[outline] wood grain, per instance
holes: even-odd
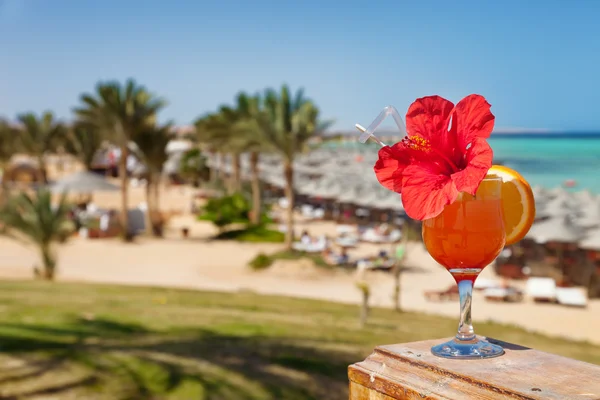
[[[488,339],[504,347],[506,354],[501,357],[483,360],[451,360],[433,356],[430,351],[432,345],[443,342],[443,340],[436,340],[394,345],[378,346],[366,360],[349,366],[350,400],[429,399],[478,399],[487,400],[510,399],[535,400],[600,400],[600,366],[590,364],[516,345],[495,340]]]

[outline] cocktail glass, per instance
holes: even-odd
[[[422,232],[424,243],[429,253],[436,261],[447,269],[457,282],[460,300],[460,320],[456,336],[447,342],[432,347],[432,353],[438,357],[459,359],[487,358],[501,356],[505,352],[501,347],[476,336],[471,321],[471,309],[473,285],[480,272],[498,256],[505,244],[505,233],[502,210],[501,189],[502,180],[498,177],[488,176],[481,183],[475,196],[465,193],[460,193],[457,199],[451,204],[446,206],[441,214],[433,218],[423,221]]]

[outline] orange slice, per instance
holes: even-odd
[[[530,229],[535,219],[535,203],[533,193],[531,188],[527,181],[516,171],[504,166],[497,165],[493,165],[488,172],[488,175],[495,175],[501,177],[503,181],[502,188],[502,198],[506,236],[506,245],[511,245],[521,240],[527,233]]]

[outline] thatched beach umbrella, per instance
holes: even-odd
[[[59,180],[50,185],[49,188],[52,192],[59,193],[65,192],[74,193],[81,193],[86,194],[103,191],[117,191],[121,189],[119,187],[109,182],[102,176],[98,174],[86,171],[80,171]]]
[[[401,196],[397,193],[391,191],[387,191],[387,193],[378,203],[378,208],[383,209],[387,209],[395,211],[403,212],[404,208],[402,203]]]
[[[585,232],[583,228],[575,224],[571,218],[567,216],[556,216],[535,223],[525,237],[532,239],[538,243],[544,244],[549,242],[570,243],[576,243],[585,236]]]
[[[318,197],[326,199],[338,199],[348,189],[340,181],[336,180],[324,179],[318,189],[313,195],[314,197]]]
[[[579,191],[572,194],[572,198],[576,201],[581,203],[582,204],[589,204],[598,199],[598,196],[592,194],[589,190],[585,189],[580,191]]]
[[[596,229],[592,231],[591,231],[586,238],[580,241],[579,246],[579,247],[583,249],[590,250],[600,251],[600,229]]]
[[[593,198],[585,201],[579,211],[576,221],[577,225],[582,227],[587,228],[595,227],[600,225],[600,199]]]
[[[297,185],[297,189],[296,190],[299,194],[308,196],[312,196],[319,192],[318,191],[320,186],[320,180],[316,179],[311,179],[313,180],[308,180],[304,181]]]
[[[379,205],[380,201],[382,198],[382,194],[378,187],[374,186],[367,186],[364,191],[364,195],[356,199],[355,199],[354,203],[362,207],[366,207],[374,209],[382,209]]]
[[[571,215],[577,215],[579,207],[577,203],[572,198],[565,194],[557,196],[546,203],[542,205],[540,205],[536,211],[536,218],[548,218]]]

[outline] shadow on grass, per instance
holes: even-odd
[[[24,325],[0,326],[0,341],[4,355],[26,357],[30,362],[26,370],[0,369],[0,388],[5,395],[2,399],[21,399],[48,394],[58,396],[76,390],[89,390],[95,393],[110,393],[110,398],[127,399],[169,398],[176,395],[183,396],[178,398],[198,398],[231,400],[278,399],[307,400],[312,399],[335,400],[347,398],[346,366],[355,360],[358,355],[321,348],[322,343],[261,336],[242,336],[226,335],[203,329],[174,334],[150,332],[136,325],[130,325],[108,319],[94,320],[77,319],[65,328]],[[86,377],[57,384],[57,379],[41,379],[65,374],[65,364],[85,369]],[[7,382],[27,381],[48,382],[34,391],[3,390]],[[34,361],[39,353],[46,357],[44,361]]]

